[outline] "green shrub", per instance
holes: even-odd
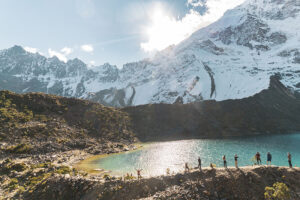
[[[52,163],[51,162],[47,162],[45,163],[41,163],[33,165],[31,165],[31,168],[35,169],[36,168],[48,168],[52,166]]]
[[[50,177],[52,175],[49,173],[43,173],[38,176],[32,177],[27,181],[25,185],[29,187],[30,188],[32,188],[39,184],[43,181]]]
[[[14,164],[11,166],[11,170],[15,170],[16,171],[21,172],[27,169],[27,167],[25,163],[17,163],[15,164]]]
[[[35,117],[37,119],[42,122],[46,122],[50,120],[49,117],[48,119],[46,115],[40,115],[36,114]]]
[[[133,180],[134,178],[134,176],[127,174],[124,178],[124,180]]]
[[[105,180],[110,180],[111,178],[112,177],[108,174],[104,174],[103,177]]]
[[[26,190],[23,186],[19,186],[18,193],[21,194],[25,192]]]
[[[24,171],[28,168],[26,164],[22,163],[15,163],[10,160],[7,159],[2,165],[0,169],[1,174],[8,174],[12,171],[15,171],[20,172]]]
[[[264,197],[265,195],[265,200],[290,200],[291,198],[290,192],[289,189],[286,184],[277,182],[273,184],[273,187],[266,187],[265,190]]]
[[[60,166],[55,172],[55,173],[62,174],[70,174],[72,171],[70,167],[66,166]]]
[[[13,178],[10,180],[10,184],[9,182],[8,187],[10,191],[14,190],[19,187],[18,180],[19,179]]]
[[[33,119],[33,112],[26,107],[28,106],[26,106],[19,108],[14,104],[12,104],[12,100],[7,98],[4,93],[0,96],[0,122],[14,122],[18,121],[25,122],[29,121]]]
[[[27,144],[19,144],[17,145],[8,147],[6,150],[7,152],[11,153],[15,153],[19,154],[28,153],[33,149],[31,145]]]

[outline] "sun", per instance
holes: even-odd
[[[148,27],[146,27],[144,31],[148,39],[147,42],[141,44],[142,49],[148,52],[153,51],[159,51],[164,49],[169,46],[174,44],[176,45],[190,35],[190,29],[184,21],[178,20],[174,17],[167,14],[166,10],[160,6],[156,6],[153,10],[150,15],[150,19],[151,23]]]

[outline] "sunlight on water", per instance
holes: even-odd
[[[188,140],[169,142],[164,142],[147,144],[143,149],[136,151],[113,155],[93,161],[94,167],[112,171],[112,174],[119,175],[123,175],[127,173],[135,173],[135,169],[142,168],[144,175],[161,175],[166,173],[166,169],[170,168],[171,172],[178,172],[184,170],[184,163],[188,162],[191,167],[196,167],[198,156],[200,156],[202,160],[202,166],[207,167],[211,163],[215,163],[218,167],[222,167],[222,156],[226,154],[228,166],[234,166],[234,160],[233,158],[235,153],[239,155],[239,166],[253,165],[251,159],[258,150],[262,156],[262,162],[266,164],[266,155],[269,150],[273,156],[272,164],[276,165],[287,166],[287,152],[291,152],[292,154],[294,165],[300,165],[300,134],[293,134],[289,135],[262,136],[254,137],[227,139],[220,139],[210,140],[206,139],[196,140]]]

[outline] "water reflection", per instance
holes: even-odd
[[[272,164],[284,166],[287,166],[286,152],[292,152],[294,163],[299,165],[300,151],[300,134],[292,134],[290,135],[263,136],[243,138],[210,140],[188,140],[169,142],[164,142],[148,144],[145,148],[137,151],[114,155],[109,156],[105,158],[93,161],[95,167],[112,171],[115,175],[123,175],[127,173],[135,173],[135,169],[139,168],[143,169],[143,174],[150,175],[158,175],[165,174],[168,167],[173,172],[183,171],[185,162],[188,162],[190,166],[196,167],[198,155],[201,157],[203,166],[209,166],[210,163],[214,163],[218,166],[222,166],[222,156],[226,154],[228,166],[234,166],[234,154],[237,153],[239,157],[239,166],[252,165],[252,158],[257,151],[261,152],[263,164],[266,160],[266,155],[269,150],[273,156]]]

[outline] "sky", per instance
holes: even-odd
[[[37,52],[47,57],[57,56],[61,60],[65,62],[69,59],[78,58],[82,60],[89,65],[101,65],[106,62],[122,67],[123,64],[138,61],[151,56],[157,52],[171,45],[179,43],[190,36],[195,31],[212,23],[221,17],[225,11],[240,4],[245,0],[21,0],[0,0],[0,49],[4,49],[9,48],[15,45],[21,45],[28,51],[33,53]]]

